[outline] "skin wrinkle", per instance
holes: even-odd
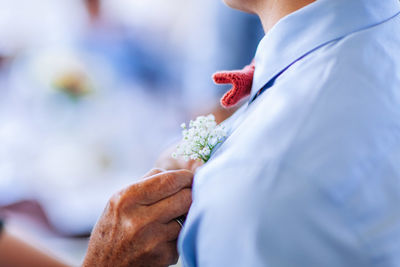
[[[191,203],[191,188],[186,188],[192,184],[193,173],[186,171],[172,171],[152,176],[116,194],[111,200],[94,230],[89,244],[88,253],[83,266],[161,266],[168,266],[174,263],[177,257],[176,244],[180,228],[176,222],[172,221],[175,215],[179,216],[187,213]],[[138,188],[145,189],[148,193],[144,194]],[[150,200],[156,203],[150,204]],[[145,201],[146,205],[140,204]]]
[[[168,172],[163,173],[161,180],[159,176],[155,175],[149,178],[157,178],[150,185],[138,184],[134,185],[132,191],[134,190],[140,197],[135,202],[146,206],[150,206],[157,202],[177,193],[177,191],[183,188],[191,188],[191,179],[188,178],[193,175],[191,171],[184,170],[175,171],[182,175],[182,179],[176,182],[175,176]],[[158,192],[164,192],[164,197],[160,196]],[[151,187],[151,189],[147,187]]]

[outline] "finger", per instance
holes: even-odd
[[[113,195],[107,205],[105,210],[107,210],[111,204],[112,202],[112,206],[116,207],[123,203],[129,206],[129,203],[134,203],[135,200],[129,192],[131,188],[135,186],[135,184],[129,187],[122,190]],[[152,176],[160,173],[165,172],[165,170],[158,168],[153,168],[147,173],[142,177],[145,178],[150,177]]]
[[[191,205],[192,201],[192,196],[191,189],[186,188],[173,195],[156,203],[153,205],[149,206],[149,212],[154,220],[158,221],[162,223],[166,223],[173,220],[173,219],[178,217],[187,213]]]
[[[127,188],[124,193],[127,198],[131,196],[135,196],[136,203],[144,205],[150,205],[175,194],[184,188],[190,188],[192,184],[193,178],[193,173],[187,170],[179,170],[177,171],[169,171],[160,173],[149,177],[143,181],[133,185]]]
[[[154,168],[152,169],[147,173],[143,176],[144,178],[152,176],[160,173],[165,172],[165,170],[160,168]]]
[[[172,220],[167,223],[163,223],[152,221],[146,222],[144,227],[141,228],[140,236],[136,236],[135,239],[140,239],[144,241],[150,245],[153,244],[169,242],[177,240],[180,232],[182,228],[175,220]],[[134,219],[132,219],[133,223],[134,225]]]
[[[173,241],[177,240],[180,232],[182,228],[175,220],[173,220],[166,224],[164,224],[165,238],[166,238],[165,241]]]
[[[175,241],[171,241],[173,242],[168,242],[160,244],[157,248],[156,247],[157,252],[155,256],[156,258],[160,259],[161,266],[168,266],[176,264],[178,260],[179,256],[177,248],[177,242]]]
[[[204,163],[198,160],[192,160],[189,165],[189,168],[188,169],[194,173],[195,173],[197,169],[203,165]]]
[[[166,261],[167,259],[167,264],[172,265],[176,264],[178,262],[179,256],[177,245],[177,242],[175,241],[171,241],[173,242],[168,242],[166,246],[166,255],[168,255]]]
[[[172,156],[168,158],[164,158],[163,160],[156,163],[156,166],[162,168],[166,170],[175,170],[184,169],[180,166],[184,165],[182,161],[177,159],[172,158]]]

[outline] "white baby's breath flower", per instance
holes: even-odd
[[[181,142],[177,147],[176,151],[171,155],[175,158],[182,157],[185,161],[199,159],[204,162],[208,161],[212,152],[216,145],[222,142],[227,135],[226,128],[222,125],[216,125],[215,117],[211,114],[207,116],[201,116],[197,117],[194,121],[191,120],[189,124],[189,128],[187,128],[185,123],[181,124],[183,138]]]

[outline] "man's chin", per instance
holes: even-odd
[[[248,1],[246,0],[223,0],[226,5],[234,9],[242,11],[247,13],[254,14],[254,10],[253,12],[245,3],[242,3]]]

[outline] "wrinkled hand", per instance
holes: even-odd
[[[192,160],[186,161],[182,159],[176,159],[171,156],[172,154],[176,149],[177,145],[174,145],[163,152],[157,160],[155,164],[155,167],[167,170],[181,170],[183,169],[188,170],[192,172],[195,172],[197,168],[203,165],[203,162],[199,160]]]
[[[114,195],[110,200],[103,214],[94,229],[91,236],[88,251],[83,266],[138,266],[168,266],[176,263],[178,258],[177,247],[177,240],[181,227],[173,219],[187,213],[191,204],[191,188],[193,176],[192,172],[186,170],[174,171],[163,171],[155,169],[146,175],[146,179],[129,187]]]

